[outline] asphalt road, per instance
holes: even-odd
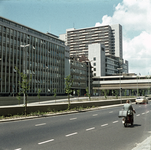
[[[85,112],[81,112],[68,115],[62,115],[58,116],[35,119],[29,120],[0,123],[0,150],[110,150],[130,150],[136,146],[139,143],[145,140],[151,133],[151,105],[150,103],[147,105],[133,105],[136,111],[136,113],[133,127],[130,126],[125,128],[121,122],[122,118],[118,118],[118,111],[123,107],[113,107],[97,110]]]

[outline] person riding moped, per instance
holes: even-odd
[[[127,100],[126,103],[125,105],[124,103],[123,110],[127,111],[128,118],[129,116],[132,123],[133,121],[133,113],[136,113],[131,104],[130,105],[130,100]]]

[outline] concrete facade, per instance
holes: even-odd
[[[90,60],[93,70],[93,76],[105,76],[105,46],[99,43],[94,43],[96,44],[92,44],[88,45],[88,59]]]
[[[66,30],[66,34],[64,34],[60,35],[60,39],[64,40],[67,45],[69,46],[70,50],[70,55],[72,56],[85,54],[85,56],[89,58],[90,61],[94,58],[90,59],[91,55],[95,55],[95,53],[102,54],[100,58],[99,62],[96,63],[100,65],[97,69],[95,67],[93,71],[96,70],[96,72],[92,75],[97,76],[108,76],[119,73],[127,73],[129,72],[128,61],[123,60],[123,53],[122,34],[122,27],[119,23],[114,25],[107,25],[95,27],[88,28],[78,29],[71,28]],[[99,49],[97,53],[94,44],[99,44],[104,45],[105,51],[105,56],[104,54],[99,52]],[[123,68],[120,70],[116,69],[118,68]],[[89,48],[90,49],[92,50],[90,52]],[[90,64],[93,66],[93,63]],[[90,46],[90,45],[92,45],[94,46]],[[105,63],[104,61],[105,58]],[[104,72],[105,69],[105,74]]]
[[[100,96],[102,94],[102,90],[109,90],[109,95],[112,95],[112,89],[115,93],[115,90],[120,91],[120,87],[121,89],[121,95],[125,96],[125,90],[128,96],[129,95],[146,95],[151,93],[151,81],[150,77],[142,76],[138,76],[135,74],[120,74],[116,76],[111,76],[97,77],[93,77],[93,90],[97,90],[97,94],[98,92]]]

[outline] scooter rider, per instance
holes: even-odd
[[[133,111],[135,114],[135,111],[130,103],[130,100],[128,100],[127,100],[125,105],[124,103],[123,109],[127,111],[128,115],[134,116],[133,115]]]

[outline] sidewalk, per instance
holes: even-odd
[[[141,143],[140,143],[134,148],[131,150],[151,150],[151,136],[149,137]]]

